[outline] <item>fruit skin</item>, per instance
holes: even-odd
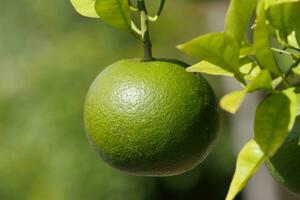
[[[298,117],[296,121],[295,126],[292,132],[287,138],[285,142],[272,158],[267,161],[266,164],[273,177],[282,185],[289,191],[296,194],[300,196],[300,139],[300,117]]]
[[[206,158],[216,138],[219,122],[216,98],[210,86],[202,76],[186,72],[184,67],[175,63],[174,60],[169,62],[165,60],[161,61],[142,62],[136,58],[117,62],[109,66],[100,73],[91,86],[86,99],[84,113],[84,119],[88,137],[95,148],[104,160],[112,166],[133,175],[152,176],[167,176],[180,174],[193,168]]]

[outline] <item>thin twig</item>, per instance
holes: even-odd
[[[153,56],[152,55],[152,46],[150,38],[149,27],[149,22],[148,18],[147,11],[144,0],[138,0],[138,8],[140,13],[141,25],[141,32],[144,49],[144,61],[150,61],[154,60]]]

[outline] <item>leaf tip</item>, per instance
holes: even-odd
[[[194,67],[189,67],[185,69],[187,70],[185,71],[190,72],[197,72],[192,68]]]
[[[175,47],[180,50],[183,49],[184,44],[180,44]]]
[[[225,103],[221,100],[220,105],[221,108],[225,111],[230,113],[231,114],[235,114],[237,112],[238,108],[233,108],[227,107]]]
[[[242,90],[240,91],[236,91],[228,94],[223,97],[220,102],[220,105],[222,109],[232,114],[235,114],[237,112],[241,105],[247,93],[246,90]]]

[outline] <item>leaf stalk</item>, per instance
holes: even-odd
[[[140,13],[141,27],[141,33],[144,50],[144,56],[143,61],[151,61],[155,60],[152,55],[152,45],[150,37],[149,28],[149,20],[146,7],[145,5],[145,1],[143,0],[138,0],[138,9]]]

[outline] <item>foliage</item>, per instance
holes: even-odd
[[[235,113],[239,108],[247,93],[258,91],[264,91],[265,97],[257,108],[254,125],[254,139],[245,145],[238,157],[236,169],[226,200],[232,200],[263,162],[265,160],[273,156],[281,146],[292,129],[294,125],[296,116],[299,114],[299,95],[295,88],[299,85],[300,41],[300,27],[299,22],[300,4],[300,0],[231,0],[226,18],[225,31],[221,33],[215,33],[202,35],[177,47],[187,54],[200,58],[201,61],[187,69],[187,71],[235,77],[240,83],[243,88],[239,91],[235,91],[224,96],[221,100],[220,104],[223,109],[231,113]],[[287,68],[280,66],[277,59],[283,54],[290,56],[292,61]],[[252,38],[247,37],[248,27],[252,22],[251,17],[255,10],[256,16],[253,26],[251,24]],[[250,70],[245,73],[244,69],[245,65],[250,66]]]
[[[203,196],[213,200],[224,198],[226,191],[222,184],[230,180],[230,174],[234,171],[233,161],[232,142],[225,129],[214,150],[204,164],[190,173],[200,173],[199,178],[194,177],[194,183],[186,182],[186,174],[173,181],[166,178],[167,183],[157,178],[132,177],[112,169],[100,161],[90,147],[84,133],[82,118],[82,107],[88,86],[95,77],[108,63],[126,57],[141,56],[136,41],[129,35],[120,31],[114,31],[111,27],[99,25],[99,19],[86,20],[75,13],[67,1],[56,0],[48,1],[10,0],[1,3],[0,27],[5,27],[0,30],[0,178],[0,199],[7,200],[34,199],[65,200],[76,200],[89,199],[112,200],[171,199],[175,200],[192,199],[196,196]],[[157,46],[156,51],[182,58],[179,52],[164,46],[173,45],[184,37],[185,30],[179,29],[177,25],[166,20],[156,25],[158,29],[166,31],[160,32],[156,29],[153,33],[154,39],[163,45]],[[191,12],[189,6],[180,0],[173,0],[174,4],[170,4],[168,8],[171,12],[165,15],[166,19],[171,19],[184,25],[187,29],[196,31],[195,23],[202,24],[206,14],[202,20],[197,19],[197,14]],[[184,8],[183,15],[192,14],[191,24],[184,24],[182,17],[176,14],[178,6]],[[169,189],[173,182],[180,182],[174,190]]]

